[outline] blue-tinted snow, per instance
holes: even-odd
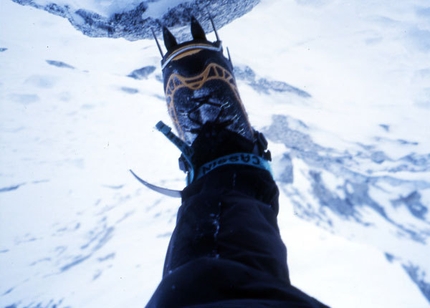
[[[229,47],[236,69],[240,91],[252,123],[268,137],[274,157],[275,175],[281,190],[280,229],[289,249],[289,262],[293,283],[334,307],[428,307],[430,266],[428,258],[430,188],[429,101],[428,5],[424,1],[345,4],[328,1],[287,1],[272,0],[263,2],[238,20],[258,2],[245,0],[244,10],[233,15],[219,13],[215,18],[225,45]],[[177,200],[165,198],[143,188],[128,174],[131,167],[157,185],[179,189],[184,186],[183,175],[177,169],[177,152],[153,127],[158,120],[169,121],[163,96],[159,67],[159,53],[153,41],[130,42],[83,36],[124,36],[133,40],[149,29],[130,24],[131,20],[141,24],[137,0],[104,6],[100,1],[58,1],[54,4],[40,0],[19,2],[33,6],[21,6],[9,1],[2,4],[0,23],[2,29],[0,63],[0,137],[3,145],[0,160],[0,266],[2,270],[0,285],[1,307],[142,307],[151,295],[161,276],[165,251],[175,223]],[[183,38],[188,34],[186,5],[164,16],[163,21]],[[117,20],[113,27],[107,23],[113,15]],[[213,9],[226,12],[233,11],[220,6]],[[211,28],[205,17],[204,27]]]
[[[0,188],[0,193],[5,192],[7,192],[15,190],[22,186],[24,184],[20,184],[18,185],[13,185],[8,187],[4,187]]]
[[[127,76],[132,78],[141,80],[142,79],[147,79],[149,75],[155,71],[157,67],[153,66],[147,66],[142,68],[134,70],[128,75]]]
[[[53,66],[55,66],[61,68],[65,68],[74,69],[74,67],[68,64],[61,61],[51,60],[46,60],[47,63]]]
[[[255,91],[261,93],[268,94],[272,91],[277,92],[288,92],[293,93],[299,96],[307,98],[311,97],[310,94],[305,91],[292,86],[287,83],[282,81],[270,80],[263,78],[258,77],[251,67],[247,66],[243,67],[239,66],[234,68],[234,73],[237,80],[243,80],[247,84],[252,87]]]
[[[156,32],[161,34],[161,25],[177,28],[179,25],[183,26],[189,23],[191,13],[200,20],[205,21],[203,25],[206,30],[213,31],[207,16],[207,12],[211,13],[217,25],[221,27],[251,10],[261,0],[221,1],[217,0],[206,3],[199,1],[183,0],[167,1],[163,0],[121,1],[112,2],[107,5],[98,1],[65,1],[61,0],[54,3],[44,0],[12,0],[23,5],[29,5],[68,19],[73,26],[84,34],[93,37],[100,37],[125,38],[129,40],[147,39],[153,37],[151,28]],[[189,39],[190,35],[181,29],[176,34],[182,39]],[[230,14],[225,14],[226,10]]]

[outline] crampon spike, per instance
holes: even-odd
[[[201,25],[194,16],[191,16],[191,31],[193,38],[193,39],[197,40],[196,39],[206,40],[206,36],[204,31]]]
[[[162,58],[164,57],[163,52],[160,45],[158,40],[152,27],[151,29],[152,33],[155,40],[161,56]]]
[[[163,36],[165,47],[167,48],[168,52],[173,49],[178,45],[177,41],[173,34],[171,33],[167,27],[163,26]]]
[[[209,14],[209,18],[215,34],[217,42],[218,41],[220,41],[217,31],[217,30],[214,23],[213,19],[210,13]]]
[[[232,59],[231,61],[231,56],[229,50],[229,49],[230,48],[226,47],[228,58],[232,66],[233,66]]]

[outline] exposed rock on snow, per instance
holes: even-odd
[[[147,16],[145,15],[150,5],[158,1],[143,0],[136,6],[132,9],[119,13],[114,13],[108,16],[104,16],[98,13],[85,8],[77,7],[73,7],[67,4],[62,5],[53,3],[44,4],[44,1],[32,0],[12,0],[15,2],[24,5],[28,5],[68,19],[73,26],[84,34],[91,37],[100,37],[123,38],[132,41],[142,39],[149,39],[153,38],[151,28],[159,35],[161,32],[161,26],[168,26],[180,41],[190,39],[190,35],[188,29],[184,30],[184,26],[188,26],[190,21],[190,16],[194,15],[201,23],[206,32],[212,32],[212,27],[209,20],[208,12],[213,17],[216,27],[220,28],[250,11],[253,7],[259,3],[259,0],[216,0],[208,2],[203,0],[197,0],[181,2],[175,6],[170,8],[159,16]]]

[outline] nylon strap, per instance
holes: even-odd
[[[200,178],[216,168],[226,165],[245,165],[259,168],[268,171],[271,175],[272,173],[271,167],[269,162],[263,158],[255,154],[249,153],[234,153],[229,155],[223,156],[207,163],[201,166],[197,171],[195,176],[195,180]]]
[[[162,133],[181,151],[189,166],[187,178],[187,185],[200,178],[216,168],[226,165],[247,165],[265,170],[272,174],[270,163],[265,159],[253,153],[235,153],[220,157],[201,166],[196,173],[192,161],[192,157],[194,153],[193,149],[171,131],[171,128],[161,121],[156,124],[156,128]]]
[[[188,170],[187,181],[187,185],[191,183],[193,181],[194,177],[194,168],[191,161],[192,155],[194,154],[194,150],[172,132],[171,133],[171,128],[161,121],[160,121],[156,124],[156,128],[168,138],[182,153],[184,157],[188,163],[190,167],[190,170]]]

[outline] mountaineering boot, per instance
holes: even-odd
[[[163,27],[164,42],[167,50],[161,61],[165,93],[169,114],[178,133],[179,139],[171,133],[168,127],[161,123],[157,127],[165,133],[180,148],[183,153],[180,159],[181,169],[189,173],[188,183],[222,164],[246,164],[267,169],[270,158],[270,153],[267,149],[267,142],[262,134],[255,131],[251,126],[247,114],[240,98],[233,72],[233,67],[230,59],[224,56],[221,42],[218,38],[215,42],[208,41],[201,25],[193,16],[191,22],[191,32],[193,39],[179,44],[173,35],[167,28]]]

